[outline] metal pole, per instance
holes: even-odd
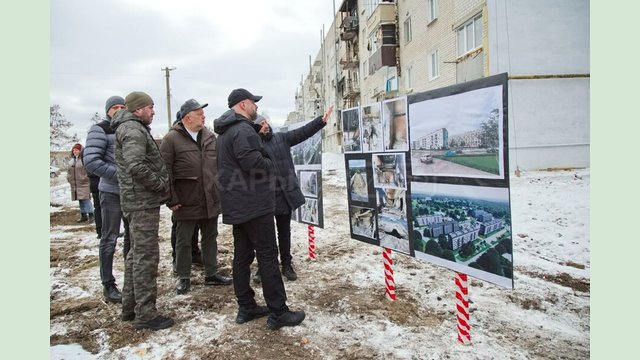
[[[166,67],[160,70],[165,71],[166,83],[166,92],[167,110],[168,128],[168,132],[171,128],[171,116],[170,93],[170,87],[169,82],[170,74],[169,72],[176,69],[175,67],[171,68]]]

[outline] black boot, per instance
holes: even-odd
[[[87,218],[88,222],[93,223],[94,221],[94,214],[92,213],[88,213],[87,216],[88,214]]]
[[[121,293],[115,284],[108,284],[104,286],[104,288],[103,292],[105,299],[106,302],[117,303],[121,303],[122,301],[122,297]]]
[[[85,213],[81,213],[81,218],[78,220],[76,221],[79,223],[84,222],[88,220],[87,214]]]
[[[297,275],[293,268],[291,264],[284,264],[282,268],[282,274],[290,281],[294,281],[297,279]]]

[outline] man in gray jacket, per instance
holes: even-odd
[[[204,109],[208,104],[201,105],[194,99],[189,99],[181,107],[179,120],[163,139],[160,149],[171,179],[171,197],[167,205],[172,210],[177,224],[176,231],[176,271],[179,278],[176,290],[178,294],[186,294],[190,288],[190,281],[192,257],[191,241],[197,225],[202,233],[201,239],[202,257],[205,273],[205,285],[231,285],[232,279],[218,274],[217,257],[217,222],[220,211],[220,202],[217,182],[216,145],[216,137],[205,125]]]
[[[125,100],[119,96],[112,96],[106,102],[105,107],[107,119],[92,126],[89,131],[84,151],[83,160],[87,170],[100,178],[98,186],[102,220],[102,228],[99,249],[100,273],[105,300],[108,302],[121,303],[122,297],[113,275],[113,260],[122,217],[122,212],[120,204],[118,180],[116,174],[116,165],[114,156],[115,140],[115,132],[110,126],[111,119],[118,110],[125,108]],[[125,218],[124,223],[125,228],[124,239],[124,256],[125,260],[130,247],[129,223]]]
[[[131,248],[125,261],[125,274],[122,301],[122,320],[127,321],[135,320],[135,328],[157,330],[168,328],[175,323],[172,319],[159,314],[156,308],[157,288],[157,275],[159,259],[159,248],[158,237],[160,214],[160,207],[169,200],[170,185],[169,176],[159,150],[158,146],[151,135],[149,126],[154,117],[153,101],[149,95],[143,92],[132,92],[125,97],[126,108],[115,113],[111,125],[116,131],[115,158],[118,182],[120,187],[120,201],[123,212],[130,224]]]

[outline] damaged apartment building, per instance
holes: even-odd
[[[335,108],[328,125],[323,131],[323,150],[331,152],[342,152],[341,110],[420,93],[501,73],[508,73],[508,138],[510,169],[532,170],[536,169],[589,166],[589,104],[590,70],[589,47],[589,3],[581,0],[552,1],[500,0],[345,0],[336,4],[334,21],[328,29],[323,29],[323,38],[318,52],[310,63],[310,72],[303,75],[295,95],[296,110],[289,114],[287,122],[307,121],[321,114],[330,106]]]

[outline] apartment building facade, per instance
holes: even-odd
[[[508,113],[510,168],[523,170],[562,167],[589,167],[589,3],[582,0],[551,1],[497,0],[344,0],[337,9],[333,24],[323,35],[324,40],[316,57],[310,64],[309,74],[303,78],[296,94],[296,110],[292,120],[309,120],[333,104],[335,112],[323,134],[324,151],[340,152],[342,135],[340,110],[431,90],[505,72],[509,73]]]

